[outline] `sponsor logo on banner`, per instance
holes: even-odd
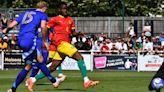
[[[67,56],[61,65],[63,70],[79,70],[78,64],[76,63],[79,62],[75,60],[68,57]],[[91,70],[91,55],[89,54],[82,54],[82,55],[84,58],[84,62],[86,66],[87,70]]]
[[[70,58],[66,57],[62,64],[62,69],[67,70],[78,70],[78,68],[77,61],[74,60]]]
[[[95,67],[98,68],[105,68],[106,66],[106,62],[107,58],[105,57],[97,57],[93,60],[95,60]]]
[[[95,64],[94,68],[99,69],[103,69],[118,70],[137,70],[137,57],[135,56],[118,55],[113,55],[109,56],[111,55],[107,55],[105,56],[94,56],[94,66]]]
[[[123,59],[114,59],[112,60],[107,60],[107,67],[115,66],[124,64],[124,63]]]
[[[142,56],[144,55],[139,55],[138,58],[138,71],[157,71],[162,64],[164,60],[163,58],[158,56],[159,55],[148,55]]]
[[[22,68],[24,64],[22,58],[22,54],[21,53],[13,52],[5,52],[4,55],[4,68]]]

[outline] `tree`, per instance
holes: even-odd
[[[72,16],[122,16],[123,2],[125,3],[125,15],[128,16],[148,16],[150,12],[151,13],[155,15],[160,14],[162,14],[162,11],[160,10],[162,2],[162,0],[63,0],[66,1],[70,6]]]
[[[59,3],[59,2],[64,1],[68,3],[69,7],[69,14],[72,16],[81,16],[79,17],[88,16],[121,16],[123,15],[122,10],[123,10],[123,6],[125,6],[125,16],[148,16],[151,14],[156,15],[160,15],[164,14],[161,9],[162,0],[44,0],[47,1],[49,4],[48,14],[49,16],[53,16],[57,15],[57,7]],[[22,0],[23,2],[23,8],[30,8],[35,5],[38,1],[42,1],[40,0]],[[0,5],[3,5],[4,5],[5,1],[7,1],[7,7],[14,5],[13,3],[12,5],[12,0],[2,0],[0,1]],[[16,3],[15,5],[19,8],[22,6],[22,3]],[[17,1],[22,1],[20,0],[14,0]],[[24,3],[25,2],[27,3]],[[3,6],[0,6],[1,7]]]

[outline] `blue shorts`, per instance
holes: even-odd
[[[28,61],[33,61],[34,57],[35,59],[37,54],[36,49],[36,37],[32,36],[34,35],[30,33],[29,34],[27,33],[18,37],[18,43],[19,47],[23,50],[23,52],[22,56],[23,60],[27,61],[30,60]]]

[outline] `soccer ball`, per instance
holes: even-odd
[[[159,90],[157,89],[161,89],[164,85],[164,83],[163,79],[159,78],[154,78],[152,81],[152,86],[153,88]]]

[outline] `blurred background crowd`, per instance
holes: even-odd
[[[134,27],[132,22],[130,22],[129,25],[128,29],[126,29],[126,34],[122,37],[116,37],[112,38],[108,37],[108,34],[103,33],[97,34],[89,33],[76,37],[72,37],[72,44],[80,50],[91,50],[95,52],[94,54],[125,54],[123,53],[130,54],[135,54],[139,52],[140,51],[153,54],[160,54],[162,57],[164,53],[164,32],[157,36],[152,36],[151,31],[151,26],[145,23],[145,25],[143,28],[143,30],[141,36],[136,35],[134,31]],[[0,49],[3,50],[12,50],[19,49],[19,47],[17,44],[17,34],[13,33],[14,34],[6,35],[4,38],[0,37]],[[0,31],[6,27],[12,21],[11,19],[7,19],[4,14],[0,14]]]
[[[19,49],[18,45],[17,44],[17,34],[10,34],[12,35],[7,35],[4,37],[0,37],[0,49],[2,50],[11,49],[15,49],[13,50],[18,49]],[[7,18],[5,15],[5,14],[0,13],[0,32],[2,32],[2,29],[6,28],[8,24],[9,24],[13,21],[12,20]]]

